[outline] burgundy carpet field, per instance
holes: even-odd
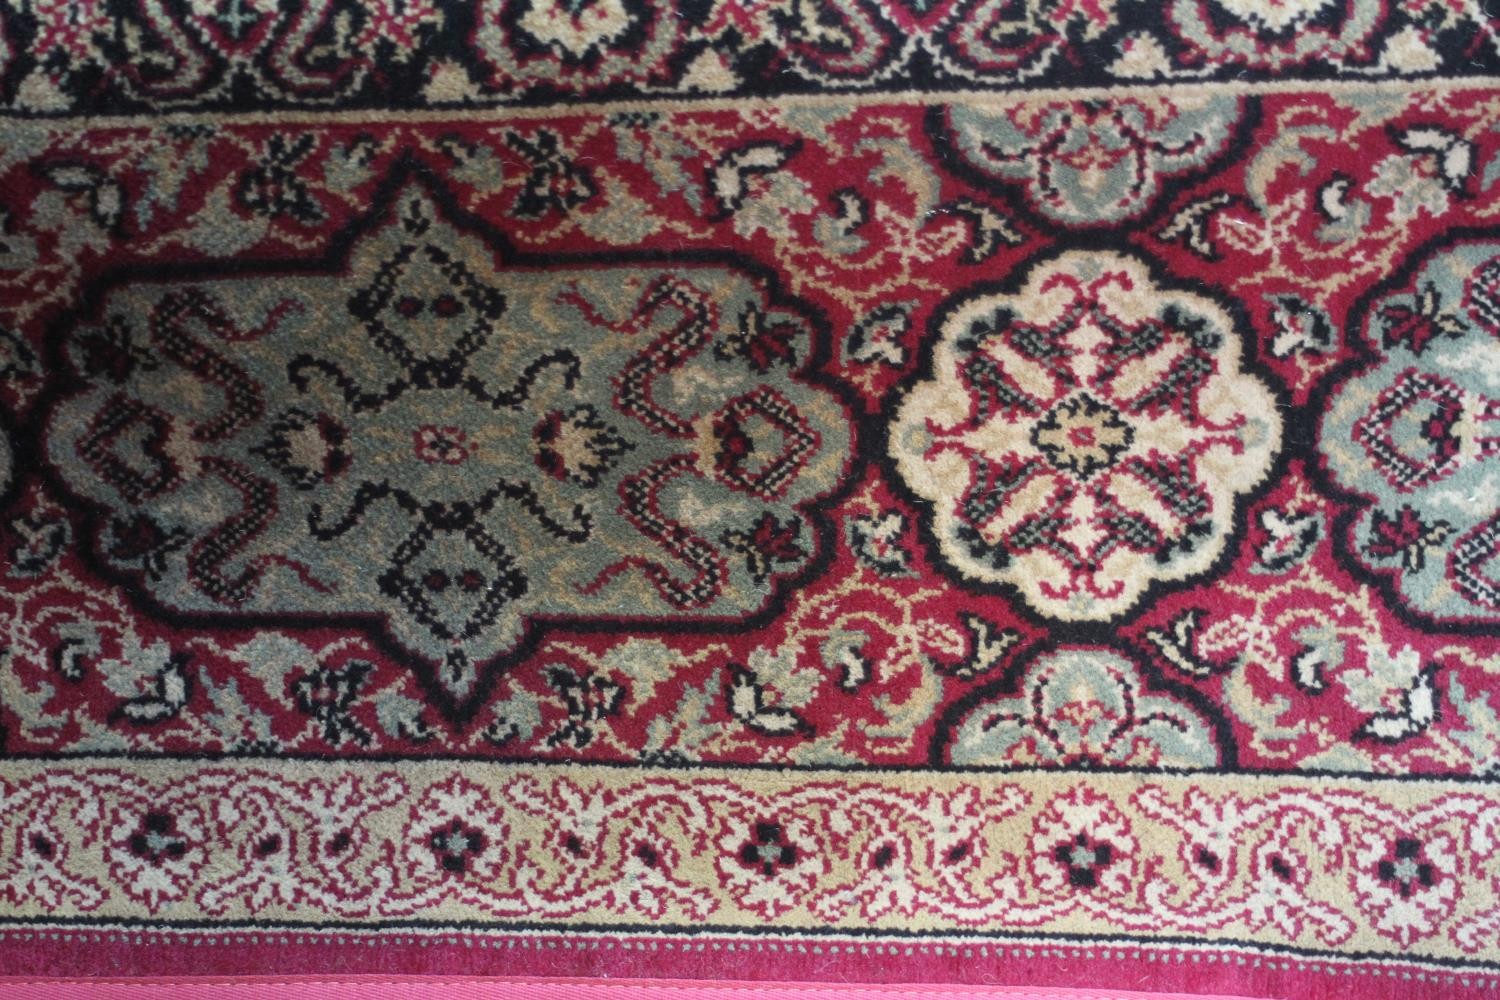
[[[1500,11],[1464,0],[0,0],[0,977],[423,974],[1008,985],[1360,1000],[1473,1000],[1500,995]]]

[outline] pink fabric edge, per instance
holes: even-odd
[[[0,993],[15,1000],[139,1000],[144,997],[172,1000],[205,997],[215,1000],[269,1000],[273,997],[295,996],[312,1000],[398,1000],[415,996],[456,1000],[652,1000],[802,1000],[823,995],[834,1000],[941,1000],[958,995],[987,1000],[1240,1000],[1224,995],[1143,993],[1131,991],[1029,987],[984,987],[948,984],[872,984],[728,982],[677,980],[599,980],[433,976],[429,977],[349,976],[343,977],[289,976],[281,977],[165,977],[106,980],[0,978]]]
[[[687,981],[698,986],[744,981],[802,983],[815,990],[835,985],[829,980],[858,979],[917,984],[940,993],[1006,986],[1043,998],[1048,990],[1073,990],[1071,996],[1128,995],[1275,997],[1299,1000],[1491,1000],[1500,995],[1500,969],[1442,968],[1417,962],[1281,956],[1223,946],[1161,946],[1030,942],[881,940],[874,938],[823,939],[700,935],[508,934],[305,931],[181,931],[59,927],[52,929],[0,929],[0,987],[60,977],[96,977],[114,982],[146,972],[171,979],[209,975],[227,982],[252,983],[269,968],[297,981],[378,981],[430,975],[435,983],[454,973],[520,982],[545,977],[570,983],[586,979]]]

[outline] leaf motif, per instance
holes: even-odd
[[[1291,667],[1291,675],[1294,686],[1310,694],[1320,693],[1325,689],[1324,669],[1328,664],[1327,650],[1320,645],[1305,646],[1293,659]]]
[[[961,198],[942,206],[939,210],[957,215],[969,223],[970,239],[960,258],[961,263],[970,265],[982,263],[990,258],[1004,245],[1017,246],[1024,242],[1024,236],[1018,232],[1007,218],[994,208],[969,198]]]
[[[969,636],[968,655],[957,665],[934,664],[938,672],[964,680],[969,680],[992,671],[1002,663],[1008,653],[1022,638],[1018,631],[1008,628],[1002,629],[987,619],[973,612],[962,612],[959,619]]]
[[[731,679],[726,688],[726,698],[730,714],[753,730],[766,736],[814,735],[814,728],[790,708],[766,704],[765,688],[758,681],[755,674],[741,666],[736,665],[731,668]]]
[[[111,715],[111,721],[122,718],[140,725],[152,725],[164,722],[176,717],[186,704],[192,692],[192,680],[186,669],[190,660],[188,653],[180,652],[172,655],[152,679],[152,691],[127,700],[119,705]]]
[[[1157,237],[1166,242],[1179,243],[1206,260],[1214,261],[1219,259],[1219,252],[1209,232],[1209,225],[1216,212],[1237,202],[1236,196],[1224,192],[1219,192],[1204,198],[1193,201],[1174,214],[1166,226],[1158,231]]]
[[[1439,718],[1438,697],[1435,684],[1436,666],[1431,664],[1420,671],[1410,687],[1402,696],[1402,707],[1397,711],[1378,713],[1372,716],[1354,733],[1354,739],[1371,739],[1386,743],[1397,743],[1421,735]]]
[[[800,148],[800,144],[794,143],[784,146],[772,141],[767,140],[751,143],[725,153],[710,170],[708,176],[709,189],[718,206],[721,217],[731,214],[740,208],[748,192],[748,180],[754,175],[771,173],[778,169]]]
[[[38,171],[60,190],[72,194],[87,194],[90,213],[92,220],[106,231],[118,232],[126,207],[126,199],[123,187],[101,169],[91,164],[61,163],[38,166]]]
[[[1186,675],[1202,679],[1222,672],[1229,668],[1201,660],[1195,652],[1194,648],[1203,610],[1196,608],[1190,608],[1180,613],[1172,619],[1166,629],[1146,629],[1145,636],[1165,661]]]

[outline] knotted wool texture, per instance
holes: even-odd
[[[1500,995],[1500,22],[1477,0],[0,0],[0,975],[421,973],[967,983],[1403,1000]]]

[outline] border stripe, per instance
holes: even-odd
[[[1452,92],[1500,89],[1500,76],[1328,80],[1201,81],[1119,86],[1067,87],[1003,91],[974,89],[815,93],[765,97],[628,99],[535,106],[501,105],[467,109],[367,109],[336,111],[293,109],[250,112],[185,111],[112,115],[36,116],[0,109],[0,120],[56,128],[90,130],[200,124],[239,125],[271,125],[481,123],[572,118],[635,112],[699,113],[722,111],[772,111],[812,108],[924,106],[960,103],[973,107],[1004,107],[1030,102],[1148,98],[1174,95],[1359,94],[1363,93]]]
[[[200,996],[221,1000],[266,1000],[292,996],[314,1000],[404,1000],[417,996],[437,1000],[664,1000],[809,1000],[943,1000],[957,996],[988,1000],[1235,1000],[1225,995],[1148,993],[1107,989],[1084,989],[925,984],[770,983],[675,980],[619,980],[615,981],[435,976],[387,977],[361,976],[338,977],[241,977],[236,979],[173,977],[105,980],[90,979],[0,980],[0,992],[16,1000],[129,1000],[137,997],[158,1000],[191,1000]]]

